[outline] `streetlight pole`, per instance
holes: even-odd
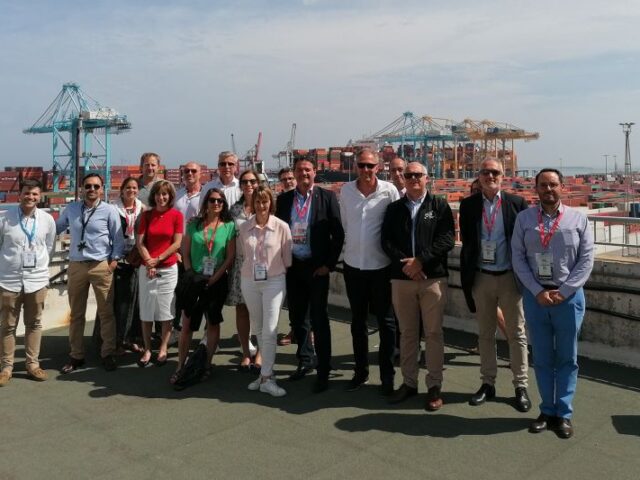
[[[623,132],[625,136],[625,178],[627,182],[627,189],[626,198],[629,209],[630,207],[629,202],[633,184],[632,175],[630,154],[630,150],[629,137],[631,132],[631,128],[634,124],[634,122],[628,122],[626,123],[619,123],[622,127]]]
[[[608,160],[609,154],[603,154],[602,156],[604,157],[605,163],[605,181],[607,181],[608,175]]]

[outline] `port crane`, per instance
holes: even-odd
[[[65,191],[74,191],[77,199],[82,174],[92,172],[99,173],[105,181],[105,191],[110,190],[111,184],[110,170],[111,164],[111,135],[127,132],[132,128],[126,116],[109,107],[103,107],[94,99],[88,95],[75,83],[65,83],[60,92],[45,111],[34,123],[31,127],[23,130],[24,134],[35,134],[48,133],[52,135],[52,154],[53,188],[54,192]],[[62,186],[63,180],[67,182],[66,188]]]
[[[293,166],[293,151],[295,148],[295,138],[297,126],[296,123],[293,123],[291,129],[290,138],[286,145],[285,150],[282,150],[276,154],[272,155],[272,158],[278,160],[278,167],[281,168],[283,158],[285,165],[289,166]]]

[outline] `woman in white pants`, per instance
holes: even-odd
[[[273,193],[268,187],[259,186],[255,191],[252,199],[255,215],[245,222],[240,228],[237,248],[241,248],[244,256],[241,272],[241,288],[249,313],[252,329],[257,336],[259,348],[262,353],[262,364],[260,376],[247,387],[251,390],[257,390],[277,397],[286,395],[286,391],[277,385],[273,371],[276,352],[278,319],[285,292],[285,271],[291,264],[292,256],[291,252],[292,240],[289,225],[274,216],[275,204]]]

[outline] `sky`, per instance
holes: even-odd
[[[630,136],[632,165],[640,168],[634,157],[640,144],[640,1],[536,1],[351,1],[323,0],[111,1],[103,2],[0,0],[0,165],[51,165],[51,135],[24,135],[22,131],[36,121],[67,82],[74,82],[101,104],[127,115],[133,126],[130,132],[112,138],[112,164],[136,163],[143,151],[157,151],[169,167],[192,161],[214,165],[219,151],[231,149],[231,133],[241,154],[255,144],[259,132],[263,133],[262,156],[270,166],[276,166],[270,156],[286,147],[293,122],[297,124],[296,148],[341,146],[377,131],[406,112],[461,121],[466,118],[505,122],[541,135],[537,141],[515,143],[520,166],[583,166],[604,170],[604,154],[609,154],[609,171],[615,154],[620,170],[624,163],[624,136],[619,122],[638,122]]]

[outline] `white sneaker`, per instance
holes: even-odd
[[[275,397],[281,397],[286,395],[286,391],[283,388],[279,387],[274,379],[271,378],[266,381],[260,384],[259,387],[260,392],[269,394]]]
[[[247,388],[251,391],[255,391],[259,390],[261,384],[262,378],[261,376],[258,376],[258,378],[249,384]]]

